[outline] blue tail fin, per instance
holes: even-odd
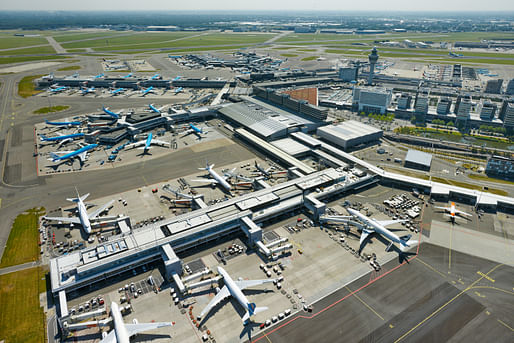
[[[256,307],[256,304],[254,303],[249,303],[248,305],[248,309],[250,316],[253,315]]]

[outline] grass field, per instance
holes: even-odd
[[[475,184],[452,180],[447,179],[438,177],[432,177],[432,181],[455,186],[482,191],[490,193],[504,196],[508,196],[508,192],[505,191],[500,189],[490,188],[490,186],[488,190],[484,190],[482,186]]]
[[[311,61],[315,60],[320,56],[311,56],[303,58],[302,57],[301,61]]]
[[[0,268],[35,261],[39,259],[40,252],[38,244],[39,237],[38,224],[38,217],[44,213],[44,208],[39,209],[31,209],[17,216],[13,224],[9,236],[2,258],[0,265]]]
[[[110,31],[106,32],[100,32],[78,33],[71,33],[63,35],[54,35],[53,37],[56,41],[61,43],[68,42],[77,41],[75,40],[92,39],[96,38],[100,39],[105,37],[114,36],[119,36],[125,34],[127,34],[127,32]]]
[[[8,343],[28,342],[33,343],[42,343],[46,342],[45,328],[45,315],[39,301],[39,294],[46,291],[45,271],[40,267],[7,274],[0,276],[0,339]]]
[[[65,49],[70,48],[88,48],[122,46],[127,46],[141,44],[147,45],[150,43],[159,43],[195,35],[194,33],[180,32],[167,33],[158,32],[156,33],[135,33],[131,35],[127,35],[116,37],[95,39],[86,41],[65,43],[61,44]]]
[[[412,171],[409,171],[404,169],[391,167],[384,167],[384,170],[391,172],[400,174],[425,180],[429,180],[429,176],[428,175]]]
[[[81,69],[81,66],[75,65],[74,66],[70,66],[57,69],[57,71],[70,71],[77,70]]]
[[[314,52],[318,50],[316,49],[303,48],[301,49],[297,49],[297,51],[306,52]]]
[[[514,185],[514,182],[512,181],[505,180],[501,179],[493,178],[483,174],[468,174],[468,177],[472,179],[478,180],[491,182],[504,184],[513,185]]]
[[[35,114],[43,114],[56,112],[63,111],[69,109],[70,106],[66,105],[57,105],[59,106],[46,107],[42,107],[32,112]]]
[[[55,54],[56,52],[52,46],[48,45],[46,46],[36,47],[20,49],[12,50],[0,50],[0,55],[2,56],[17,55],[21,55],[42,54]]]
[[[296,54],[288,53],[284,53],[279,56],[286,57],[298,57],[298,55]]]
[[[16,37],[11,34],[0,34],[0,49],[15,48],[29,46],[34,45],[49,44],[45,37]]]
[[[42,92],[35,89],[35,85],[33,81],[38,78],[44,76],[42,75],[34,75],[32,76],[26,76],[22,78],[18,84],[18,95],[24,98],[26,98]]]
[[[68,58],[68,57],[59,56],[53,55],[49,55],[51,56],[28,56],[6,57],[0,57],[0,64],[9,64],[13,63],[30,62],[35,61],[50,60]]]

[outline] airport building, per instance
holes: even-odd
[[[392,96],[392,92],[386,89],[370,88],[355,87],[353,93],[353,105],[359,112],[363,111],[367,113],[378,113],[385,114],[391,102]]]
[[[508,84],[506,90],[506,92],[504,92],[508,95],[514,95],[514,79],[511,79]]]
[[[496,94],[500,94],[502,89],[503,81],[503,79],[497,79],[495,80],[488,80],[486,86],[484,93]]]
[[[339,78],[343,81],[347,82],[356,81],[358,78],[359,67],[356,65],[350,65],[345,67],[341,67],[339,70]]]
[[[441,97],[439,101],[437,106],[436,113],[440,115],[448,115],[450,112],[451,105],[452,103],[451,99],[448,97]]]
[[[487,100],[483,100],[480,104],[479,108],[480,118],[481,120],[490,121],[494,118],[497,108],[496,104],[492,103],[492,102]]]
[[[404,165],[406,167],[428,171],[431,167],[432,155],[418,150],[409,149],[406,155]]]
[[[514,127],[514,102],[505,100],[503,103],[499,114],[499,119],[503,121],[505,127],[510,127],[510,128]]]
[[[510,158],[506,158],[501,156],[493,156],[488,159],[485,171],[487,175],[491,176],[498,177],[505,179],[510,179],[510,180],[514,179],[514,159]]]
[[[414,108],[414,112],[417,114],[421,114],[426,115],[428,112],[429,103],[429,99],[428,95],[424,94],[418,94],[415,101]]]
[[[345,150],[361,144],[365,144],[378,141],[383,136],[383,131],[372,126],[367,125],[357,121],[349,120],[342,123],[336,126],[332,125],[321,127],[317,129],[317,135],[327,141],[344,149]]]
[[[412,97],[410,94],[402,93],[400,97],[397,100],[397,105],[398,109],[403,110],[409,110],[411,107]]]
[[[456,116],[458,120],[468,121],[471,112],[472,104],[471,96],[467,95],[469,96],[458,96],[455,111]]]

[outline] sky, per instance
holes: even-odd
[[[509,11],[514,11],[514,0],[435,0],[426,1],[408,0],[368,0],[364,1],[348,0],[261,0],[257,1],[245,0],[191,0],[187,1],[171,0],[87,0],[83,1],[69,0],[5,0],[0,2],[0,10],[62,10],[66,11],[85,10],[121,10],[125,11],[138,10],[164,10],[168,11],[181,10],[290,10],[300,11],[302,10],[367,11],[488,11],[500,12]]]

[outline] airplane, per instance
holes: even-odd
[[[165,107],[166,106],[164,106],[160,108],[157,108],[152,104],[147,105],[149,106],[149,109],[153,112],[158,113],[160,114],[162,109]]]
[[[69,88],[65,86],[59,86],[55,88],[49,88],[48,91],[54,93],[58,93],[63,91]]]
[[[200,128],[191,123],[189,123],[190,129],[186,130],[184,136],[182,137],[184,137],[192,133],[198,136],[199,140],[200,139],[203,137],[200,135],[205,135],[209,132],[206,130],[203,129],[205,128]]]
[[[96,78],[94,79],[100,78],[104,76],[104,73],[100,73],[102,74],[99,74],[93,77]]]
[[[163,146],[170,147],[170,143],[162,141],[155,139],[153,139],[153,134],[150,132],[145,140],[143,140],[130,144],[126,145],[126,149],[130,149],[138,147],[141,147],[138,149],[142,149],[144,154],[146,154],[149,149],[150,149],[152,144]]]
[[[115,119],[120,119],[119,114],[121,114],[121,111],[117,113],[110,111],[109,108],[107,108],[103,106],[102,109],[104,112],[105,113],[107,114]]]
[[[154,75],[149,79],[154,80],[160,79],[163,77],[159,76],[161,75],[157,73],[157,74]]]
[[[86,95],[90,93],[95,93],[95,88],[93,85],[93,87],[81,89],[81,95]]]
[[[434,206],[434,208],[441,209],[449,213],[445,213],[445,217],[446,216],[450,217],[451,221],[454,222],[457,216],[465,216],[470,217],[473,215],[457,209],[456,208],[455,203],[451,202],[449,207]]]
[[[250,303],[242,291],[247,288],[273,282],[275,279],[253,280],[244,280],[240,278],[237,280],[233,280],[227,272],[221,267],[217,267],[218,272],[222,277],[225,285],[222,288],[202,311],[198,317],[202,319],[204,315],[208,313],[217,305],[229,296],[233,296],[246,311],[246,312],[242,318],[243,324],[247,324],[251,316],[268,309],[267,307],[256,307],[256,303]]]
[[[59,142],[59,146],[71,142],[76,138],[82,137],[86,134],[82,133],[78,133],[65,135],[58,133],[57,132],[58,136],[52,137],[48,137],[42,134],[40,136],[41,141],[44,142]]]
[[[116,95],[121,93],[125,91],[125,88],[118,88],[114,90],[111,90],[110,92],[112,96],[116,96]]]
[[[49,74],[42,77],[42,80],[52,80],[54,78],[54,74],[53,72]]]
[[[169,199],[170,202],[174,205],[183,205],[192,206],[194,200],[197,196],[182,193],[177,190],[175,190],[168,184],[164,186],[163,187],[163,191],[164,190],[175,195],[177,199]]]
[[[62,127],[69,127],[81,125],[81,122],[79,121],[70,121],[56,122],[45,120],[45,123],[48,125]]]
[[[44,219],[52,221],[67,222],[75,224],[81,224],[84,230],[88,235],[91,234],[92,228],[91,221],[95,221],[99,220],[106,219],[105,217],[99,217],[99,215],[107,209],[115,201],[112,200],[90,213],[87,213],[87,209],[84,200],[90,195],[88,193],[82,196],[80,196],[77,190],[77,198],[67,198],[66,200],[77,203],[77,207],[78,217],[53,217],[43,216]],[[107,217],[109,220],[116,217]]]
[[[171,81],[177,81],[181,79],[181,76],[177,76]]]
[[[391,241],[389,245],[387,246],[386,251],[390,251],[394,243],[400,244],[400,250],[402,251],[415,245],[419,242],[415,241],[409,241],[411,235],[407,235],[402,237],[399,237],[391,231],[385,228],[386,226],[405,221],[406,220],[391,220],[379,221],[361,214],[360,212],[351,208],[346,208],[350,216],[343,216],[331,217],[333,220],[343,222],[349,222],[349,219],[355,218],[359,220],[363,225],[361,229],[362,233],[360,239],[359,254],[362,250],[364,242],[369,235],[373,233],[377,233],[385,237]]]
[[[274,168],[270,167],[268,169],[264,169],[260,164],[258,164],[256,160],[254,163],[254,166],[258,172],[267,178],[269,178],[273,177],[274,174],[285,174],[288,172],[281,170],[275,171],[271,170]]]
[[[449,52],[449,56],[454,57],[463,57],[463,55],[461,54],[456,53],[452,52]]]
[[[66,155],[60,156],[56,154],[58,153],[50,152],[52,159],[49,159],[53,162],[62,161],[70,159],[78,156],[82,164],[85,160],[87,155],[87,151],[91,150],[97,147],[99,145],[97,144],[89,144],[89,145],[82,147],[79,149],[74,151],[58,152],[59,153],[63,153]]]
[[[142,96],[144,96],[148,94],[149,93],[153,93],[153,88],[155,87],[151,86],[149,87],[141,90]]]
[[[123,78],[129,78],[133,76],[133,73],[130,73],[124,76],[121,77]]]
[[[190,181],[199,182],[207,182],[214,186],[218,184],[222,186],[223,189],[230,193],[232,187],[227,181],[228,177],[224,176],[220,176],[217,172],[213,170],[214,164],[210,165],[207,162],[205,168],[198,168],[199,170],[203,170],[207,171],[212,179],[206,179],[202,180],[196,179],[197,180],[192,180]]]
[[[183,91],[183,87],[179,87],[175,89],[174,92],[176,94],[177,94]]]
[[[114,325],[114,329],[107,334],[104,334],[102,339],[99,343],[130,343],[130,337],[139,333],[163,327],[172,326],[175,324],[172,322],[160,322],[144,323],[140,323],[135,319],[133,320],[133,324],[125,324],[122,317],[118,304],[115,302],[111,302],[111,316],[113,320]]]

